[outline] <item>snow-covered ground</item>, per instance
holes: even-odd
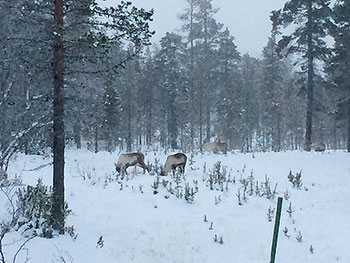
[[[36,238],[28,242],[17,257],[17,262],[23,262],[27,255],[30,262],[40,263],[65,262],[85,263],[110,262],[166,263],[175,262],[235,262],[254,263],[269,262],[274,220],[269,222],[267,214],[270,207],[275,209],[278,196],[284,196],[287,189],[290,196],[288,200],[284,199],[283,203],[276,262],[293,263],[307,262],[312,263],[350,262],[350,252],[347,241],[350,236],[350,154],[341,151],[320,153],[296,152],[242,154],[238,153],[223,155],[206,154],[194,156],[192,165],[187,163],[185,177],[177,183],[184,188],[187,183],[195,192],[193,201],[189,202],[176,191],[176,179],[169,176],[159,178],[160,185],[155,195],[153,186],[157,176],[143,173],[141,169],[128,168],[129,177],[117,180],[113,163],[118,159],[118,153],[101,152],[97,154],[84,150],[68,150],[66,154],[66,198],[72,213],[67,220],[67,225],[74,226],[77,236],[76,240],[67,235],[56,237],[52,239]],[[49,157],[19,155],[11,164],[9,171],[11,177],[20,176],[25,184],[36,184],[38,178],[42,178],[44,184],[51,185],[52,177],[52,166],[45,166],[37,171],[32,169],[51,162]],[[217,184],[210,191],[209,176],[218,160],[225,168],[227,181],[223,185],[223,192]],[[12,233],[3,240],[3,249],[8,263],[12,261],[13,256],[20,244],[20,233]],[[269,179],[272,190],[277,186],[277,195],[271,201],[264,195],[260,197],[255,194],[257,181],[261,195],[265,178]],[[156,159],[163,165],[167,155],[163,152],[148,152],[145,156],[146,162],[154,164]],[[293,187],[287,178],[290,171],[294,174],[301,171],[303,185],[299,188]],[[244,188],[242,182],[251,175],[254,177],[254,192],[251,196],[249,183],[245,193],[248,200],[243,200]],[[0,191],[1,217],[6,217],[6,209],[9,205],[5,196]],[[242,206],[238,204],[238,193],[240,193]],[[287,211],[291,203],[292,212],[291,217]],[[172,182],[173,195],[168,191]],[[103,244],[96,244],[102,236]],[[302,235],[301,243],[295,238]],[[216,234],[218,242],[213,242]],[[283,233],[286,227],[289,233]]]

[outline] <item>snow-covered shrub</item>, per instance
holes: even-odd
[[[157,192],[158,194],[159,186],[161,186],[167,190],[170,195],[174,195],[176,198],[180,199],[184,198],[187,202],[188,203],[193,203],[195,194],[198,192],[198,180],[193,180],[193,185],[188,182],[187,183],[186,177],[181,174],[181,173],[177,171],[173,177],[173,175],[169,175],[169,180],[167,180],[163,179],[161,183],[159,180],[159,176],[156,176],[156,178],[152,187],[154,189],[154,193]],[[165,198],[167,199],[171,196],[165,194]]]
[[[223,166],[220,161],[219,161],[215,163],[213,169],[209,170],[209,177],[208,181],[210,188],[210,190],[217,190],[224,191],[224,183],[225,183],[229,182],[229,178],[227,176],[227,170],[226,166]],[[228,189],[227,183],[225,188]]]
[[[193,187],[190,187],[189,183],[186,183],[185,186],[185,193],[184,197],[185,199],[188,203],[192,203],[194,200],[194,196],[196,192],[195,192]]]
[[[160,182],[160,176],[157,174],[155,177],[155,179],[153,183],[152,188],[154,189],[153,193],[156,194],[158,193],[158,190]]]
[[[149,167],[149,175],[153,176],[154,175],[160,175],[161,169],[162,171],[162,165],[161,167],[160,160],[156,158],[155,159],[155,160],[153,164],[149,164],[149,162],[147,166]]]
[[[40,179],[39,179],[36,186],[30,186],[30,185],[25,188],[19,188],[17,191],[17,208],[15,216],[16,217],[17,227],[19,228],[23,226],[26,232],[31,231],[32,235],[44,237],[48,238],[52,238],[54,233],[53,226],[54,222],[53,211],[53,193],[51,189],[44,185]],[[65,219],[70,212],[70,211],[66,202],[63,213],[64,212]]]
[[[260,196],[266,196],[267,199],[272,200],[273,200],[277,193],[277,182],[275,185],[274,189],[272,190],[271,186],[271,182],[270,178],[267,177],[267,174],[265,177],[265,183],[264,181],[261,185],[260,194]]]
[[[301,189],[302,186],[301,171],[300,172],[295,174],[294,176],[292,173],[292,171],[290,171],[287,178],[288,178],[288,180],[292,183],[293,187],[295,187],[299,189]]]
[[[273,208],[272,210],[271,205],[268,209],[267,215],[266,213],[269,222],[271,222],[274,217],[275,212],[275,208]]]

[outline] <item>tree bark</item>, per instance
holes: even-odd
[[[95,151],[94,149],[95,153],[98,153],[99,149],[98,148],[98,138],[99,140],[98,135],[98,131],[99,133],[98,128],[98,124],[96,119],[95,126],[95,132],[94,137]]]
[[[129,153],[132,149],[131,140],[132,140],[131,136],[132,138],[131,131],[131,100],[130,102],[131,98],[130,99],[131,94],[127,94],[129,95],[128,98],[128,114],[127,116],[128,120],[127,118],[128,125],[127,123],[128,128],[127,145],[127,150]]]
[[[350,97],[348,102],[347,109],[347,120],[348,124],[347,135],[347,150],[350,154]]]
[[[313,55],[312,32],[312,22],[313,24],[312,18],[313,20],[312,11],[312,1],[309,1],[308,6],[308,22],[307,26],[308,36],[308,55],[307,53],[308,59],[308,70],[307,93],[307,106],[306,121],[305,144],[305,150],[307,151],[311,151],[312,139],[312,125],[313,105],[314,104],[313,97],[314,93],[313,90],[314,86],[313,77],[314,73],[313,64]]]
[[[65,145],[64,138],[64,123],[63,119],[64,115],[64,57],[63,34],[63,0],[54,0],[54,47],[53,62],[54,84],[53,113],[53,190],[54,194],[53,199],[53,228],[61,233],[64,233],[64,223],[65,225],[64,210],[64,154]]]
[[[74,141],[77,147],[77,149],[81,149],[81,126],[80,124],[76,124],[74,127]]]

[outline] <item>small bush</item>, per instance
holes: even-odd
[[[27,186],[27,188],[18,188],[17,193],[18,198],[17,205],[18,210],[16,214],[18,227],[19,228],[23,226],[25,227],[25,232],[31,230],[33,235],[38,236],[49,238],[52,238],[54,232],[53,227],[54,221],[53,216],[53,193],[51,189],[44,185],[40,179],[39,179],[36,186]],[[66,203],[64,209],[64,213],[65,219],[70,212]]]

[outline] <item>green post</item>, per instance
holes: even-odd
[[[278,199],[276,215],[274,229],[273,239],[271,251],[271,258],[270,263],[274,263],[275,262],[275,258],[276,252],[277,244],[279,229],[281,213],[282,203],[282,197],[278,197]]]

